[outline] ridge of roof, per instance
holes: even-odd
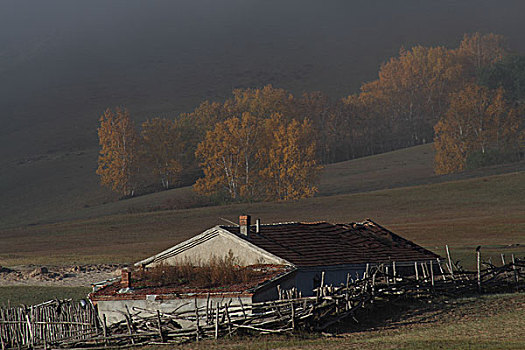
[[[271,226],[288,225],[299,224],[302,222],[295,221],[291,221],[289,222],[285,222],[269,223],[265,223],[267,224],[260,223],[260,226]],[[237,228],[240,226],[238,225],[218,225],[219,227],[224,228]],[[254,226],[253,222],[250,226]]]

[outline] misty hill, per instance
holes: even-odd
[[[443,3],[433,1],[380,2],[270,1],[153,1],[145,3],[139,0],[75,2],[55,0],[28,3],[8,0],[2,4],[0,15],[0,180],[2,224],[26,224],[69,217],[98,208],[101,203],[114,201],[115,197],[99,187],[95,173],[97,153],[96,127],[99,116],[106,107],[125,105],[137,120],[155,116],[172,116],[191,109],[204,99],[223,99],[236,87],[260,87],[270,83],[298,94],[304,91],[321,90],[336,98],[355,92],[362,82],[374,79],[380,64],[397,53],[401,46],[409,47],[416,44],[456,46],[464,32],[494,32],[507,36],[511,47],[523,52],[525,48],[522,38],[525,28],[522,16],[525,4],[517,1],[460,0]],[[117,213],[127,207],[120,203],[107,204],[118,208]],[[326,193],[336,193],[339,189],[327,186]],[[367,183],[359,183],[364,188],[375,188]],[[336,185],[344,181],[333,180]]]

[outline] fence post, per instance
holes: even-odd
[[[160,313],[158,309],[157,311],[157,315],[158,329],[160,338],[162,343],[164,343],[164,337],[162,331],[161,322]]]
[[[295,332],[295,312],[294,303],[295,302],[291,301],[291,318],[292,328]]]
[[[480,267],[481,261],[480,253],[480,249],[479,246],[476,250],[477,254],[477,274],[478,290],[481,294],[481,265]]]
[[[106,347],[108,345],[107,336],[107,325],[106,316],[107,315],[103,314],[103,331],[104,343]]]
[[[393,266],[393,283],[396,284],[396,264],[394,260],[392,264]]]
[[[44,350],[47,350],[48,346],[47,348],[47,323],[44,323],[43,326],[43,338],[44,346]]]
[[[516,291],[519,291],[519,278],[518,273],[516,267],[515,258],[514,254],[511,255],[513,268],[515,282],[516,284]]]
[[[199,319],[198,304],[197,297],[195,297],[195,308],[196,326],[196,342],[199,342],[200,332],[200,324]]]
[[[446,245],[446,250],[448,261],[448,265],[449,269],[452,279],[454,279],[453,267],[451,258],[448,245]]]
[[[434,287],[434,279],[433,264],[432,260],[429,261],[430,264],[430,268],[431,282],[432,287]]]
[[[25,315],[27,323],[30,339],[29,344],[32,346],[30,347],[34,347],[34,339],[33,330],[29,315],[26,313]]]
[[[218,339],[219,327],[219,312],[220,304],[218,301],[216,304],[216,309],[215,326],[215,339]]]

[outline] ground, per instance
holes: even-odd
[[[27,305],[36,304],[53,299],[65,299],[72,298],[76,300],[81,299],[85,299],[88,293],[92,291],[91,285],[92,283],[104,281],[118,276],[122,265],[114,264],[91,264],[89,265],[75,265],[53,266],[29,265],[13,266],[9,268],[4,267],[0,267],[0,306],[15,305],[23,304]]]
[[[94,219],[20,228],[0,232],[4,244],[0,248],[0,265],[7,266],[35,264],[44,265],[119,263],[135,262],[176,244],[215,225],[224,223],[220,218],[235,220],[238,213],[249,212],[264,222],[325,220],[331,222],[352,222],[370,218],[397,233],[439,254],[444,254],[445,243],[450,246],[455,258],[471,264],[475,247],[481,245],[484,256],[489,253],[499,260],[499,254],[524,253],[523,232],[525,228],[525,202],[521,199],[525,189],[525,172],[507,174],[445,183],[377,191],[367,193],[320,197],[294,202],[244,204],[215,207],[110,216]]]
[[[313,198],[293,202],[247,203],[184,209],[160,210],[165,201],[182,202],[191,195],[191,189],[185,188],[107,204],[92,209],[93,218],[82,219],[37,225],[22,226],[0,230],[0,265],[9,267],[21,265],[73,265],[135,262],[174,245],[215,225],[225,223],[221,218],[237,221],[240,213],[250,213],[255,218],[261,218],[263,223],[286,221],[306,221],[353,222],[370,218],[399,234],[442,255],[445,243],[451,247],[455,258],[472,265],[475,246],[482,245],[483,255],[492,254],[494,259],[500,259],[498,254],[524,254],[525,206],[522,196],[525,191],[525,163],[499,166],[478,171],[443,177],[432,175],[432,145],[425,145],[390,153],[327,166],[323,175],[320,194]],[[360,185],[365,192],[356,192]]]
[[[182,349],[312,349],[466,349],[525,349],[525,293],[513,294],[491,295],[439,301],[425,305],[424,303],[406,304],[393,311],[377,310],[380,315],[379,319],[370,319],[358,328],[354,325],[348,325],[337,334],[309,335],[305,337],[273,336],[250,338],[223,339],[218,341],[210,340],[185,345]]]

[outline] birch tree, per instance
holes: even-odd
[[[108,108],[100,118],[100,126],[98,129],[99,143],[101,147],[98,160],[98,167],[96,172],[100,177],[101,184],[124,196],[134,196],[137,185],[137,177],[139,169],[138,160],[138,136],[133,122],[130,117],[128,112],[124,109],[117,108],[114,112]]]
[[[152,174],[162,185],[166,190],[178,179],[182,171],[181,158],[183,144],[177,129],[176,123],[168,119],[154,118],[143,123],[141,131],[142,151],[142,158],[148,165],[151,170]]]

